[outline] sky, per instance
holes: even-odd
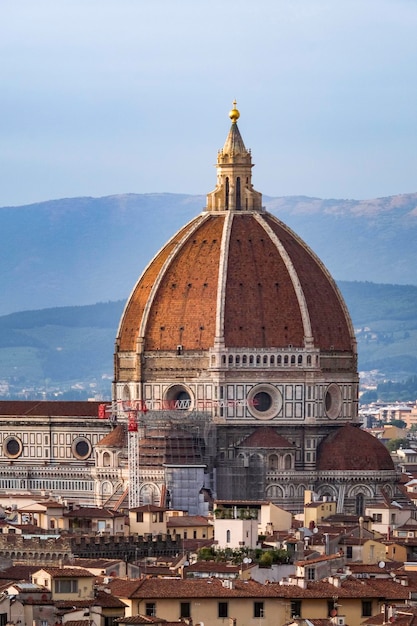
[[[13,206],[66,197],[162,192],[206,194],[216,186],[215,165],[218,148],[222,147],[230,126],[228,113],[235,98],[241,114],[238,125],[256,166],[252,174],[255,188],[269,196],[305,195],[314,197],[367,199],[417,191],[417,0],[123,0],[0,0],[0,206]]]

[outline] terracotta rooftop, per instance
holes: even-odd
[[[21,581],[25,580],[29,582],[31,578],[32,573],[39,570],[39,566],[23,565],[14,565],[0,571],[0,579],[9,579],[17,581]]]
[[[38,567],[36,571],[44,571],[48,574],[53,578],[68,578],[95,577],[92,573],[86,569],[81,568],[63,567],[62,568],[56,567]]]
[[[0,416],[4,415],[20,417],[25,416],[51,416],[74,417],[89,417],[98,418],[98,408],[101,402],[75,401],[0,401]]]
[[[240,443],[239,447],[256,448],[293,448],[293,445],[286,439],[280,435],[272,428],[263,426],[258,428]]]
[[[114,621],[116,623],[134,625],[138,624],[139,625],[146,624],[144,625],[151,624],[158,624],[162,623],[166,624],[166,620],[155,616],[137,615],[126,617],[115,619]]]
[[[320,443],[317,453],[317,469],[320,471],[343,471],[360,470],[369,471],[394,470],[394,465],[390,455],[387,449],[381,442],[371,435],[360,428],[346,423],[343,427],[336,428]]]
[[[197,515],[191,516],[185,515],[187,516],[171,516],[168,518],[167,525],[168,528],[179,528],[183,527],[204,526],[209,526],[209,521],[207,517]]]
[[[145,504],[147,505],[143,505],[136,507],[130,509],[131,512],[163,512],[167,511],[167,509],[162,507],[156,506],[157,505]]]
[[[110,509],[101,508],[97,507],[79,507],[81,508],[71,510],[64,513],[64,517],[71,518],[83,518],[87,519],[102,518],[109,518],[120,517],[122,514],[114,511]]]
[[[410,592],[417,592],[417,583],[410,576],[408,586],[404,585],[391,579],[379,578],[362,578],[349,577],[340,579],[337,585],[325,580],[308,583],[305,589],[297,585],[273,583],[263,585],[252,580],[248,581],[235,580],[232,588],[224,587],[220,579],[184,579],[152,578],[135,581],[116,579],[109,584],[112,594],[125,598],[141,598],[146,599],[169,598],[230,598],[237,597],[256,598],[271,597],[291,599],[314,598],[326,598],[330,600],[336,595],[340,598],[377,598],[391,602],[408,600]]]
[[[96,446],[107,447],[124,448],[127,444],[127,440],[126,433],[125,429],[123,425],[119,424],[113,430],[100,440],[97,442]]]
[[[222,562],[208,561],[198,561],[183,569],[188,573],[196,572],[207,573],[238,573],[242,570],[252,569],[257,564],[253,563],[249,563],[235,564]]]

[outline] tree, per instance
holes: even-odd
[[[407,426],[406,422],[404,420],[398,419],[393,419],[395,420],[391,420],[391,422],[387,425],[397,426],[395,427],[402,428],[406,428]]]
[[[391,452],[395,451],[401,447],[408,447],[409,443],[407,439],[405,438],[401,438],[397,439],[392,439],[388,441],[386,445],[388,450]]]

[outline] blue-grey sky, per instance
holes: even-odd
[[[239,128],[256,165],[253,180],[256,189],[267,195],[307,195],[325,198],[369,198],[417,191],[417,4],[416,0],[177,0],[2,0],[0,6],[0,207],[65,197],[154,192],[207,193],[215,186],[215,163],[217,151],[223,144],[230,124],[227,114],[235,97],[240,111]]]

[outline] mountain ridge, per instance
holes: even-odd
[[[155,192],[148,194],[117,194],[113,196],[68,198],[21,206],[0,208],[0,229],[3,235],[3,244],[0,250],[1,281],[3,296],[0,302],[0,314],[31,309],[70,306],[75,302],[84,305],[94,302],[122,299],[133,287],[142,271],[155,254],[178,229],[204,209],[206,196]],[[325,200],[300,196],[274,197],[264,196],[264,207],[277,216],[303,239],[319,257],[337,280],[354,280],[388,284],[417,284],[417,249],[414,243],[417,237],[417,192],[370,200]]]

